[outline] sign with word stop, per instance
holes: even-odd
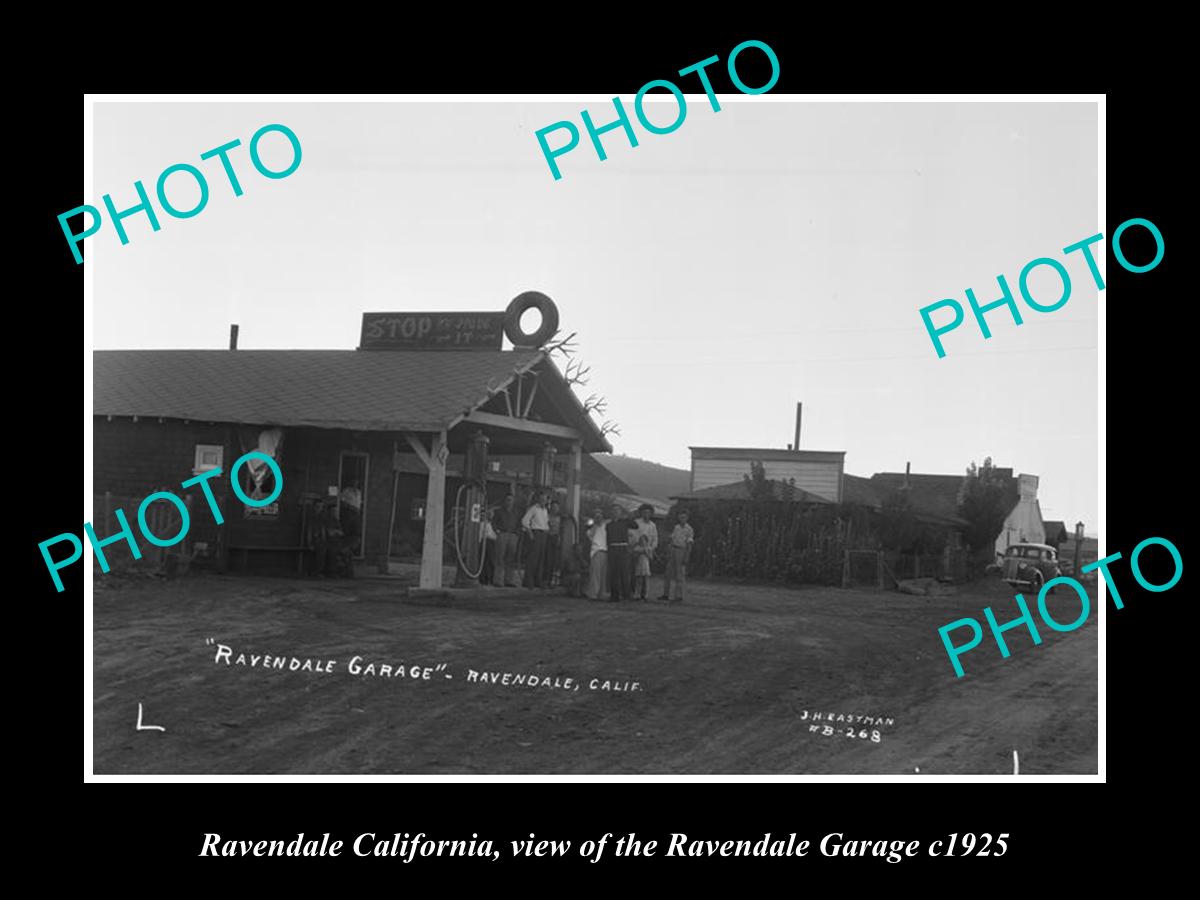
[[[505,323],[505,312],[486,312],[432,313],[364,313],[359,350],[414,349],[495,350],[501,349]]]

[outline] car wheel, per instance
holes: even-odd
[[[1031,580],[1032,582],[1032,587],[1034,591],[1040,593],[1045,581],[1043,574],[1039,570],[1034,570]]]

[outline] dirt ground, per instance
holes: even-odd
[[[1022,774],[1085,774],[1097,772],[1097,612],[1075,632],[1061,634],[1040,626],[1044,642],[1036,647],[1024,629],[1006,632],[1013,655],[1002,660],[981,612],[990,604],[1003,624],[1015,609],[1011,588],[989,580],[936,599],[877,591],[692,583],[686,605],[593,603],[546,592],[505,591],[484,596],[403,598],[395,585],[381,581],[324,581],[210,575],[171,581],[97,581],[94,611],[94,765],[96,774],[134,773],[685,774],[827,773],[1011,774],[1016,749]],[[984,642],[961,658],[967,675],[956,679],[936,629],[966,615],[984,625]],[[1058,591],[1049,610],[1062,623],[1074,621],[1080,609],[1073,591]],[[263,668],[261,656],[296,658],[298,670]],[[535,685],[502,683],[503,674],[537,676]],[[497,673],[497,683],[471,680],[471,671]],[[135,730],[140,703],[143,722],[166,730]]]

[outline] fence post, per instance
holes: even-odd
[[[190,529],[189,530],[180,546],[182,551],[178,557],[178,563],[176,570],[176,575],[186,575],[190,569],[190,565],[193,555],[193,541]],[[185,506],[190,522],[192,519],[192,494],[188,493],[184,498]]]
[[[851,539],[853,520],[848,518],[846,525],[846,531],[843,545],[844,549],[843,588],[848,588],[850,579],[850,553]]]
[[[883,567],[883,555],[882,551],[877,551],[876,557],[877,567],[877,588],[882,591],[884,586]]]
[[[161,502],[150,507],[149,527],[155,535],[161,535],[164,531],[165,509]],[[152,553],[153,565],[156,573],[165,575],[166,566],[165,561],[165,549],[156,545],[152,545],[146,549]],[[165,490],[161,487],[157,487],[152,493]]]

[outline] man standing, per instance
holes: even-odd
[[[623,514],[619,507],[615,505],[610,508],[610,520],[605,524],[606,531],[609,574],[608,572],[611,601],[617,602],[630,599],[631,561],[629,551],[630,532],[635,527],[635,523]]]
[[[694,530],[688,523],[688,512],[680,511],[677,517],[677,522],[670,536],[666,566],[664,593],[659,599],[666,601],[674,601],[671,596],[673,582],[679,586],[679,602],[683,602],[685,596],[687,567],[694,542]]]
[[[601,600],[608,588],[607,536],[604,510],[597,508],[594,513],[593,520],[586,533],[590,547],[589,551],[588,580],[585,594],[589,600]]]
[[[555,586],[562,555],[561,546],[562,518],[559,509],[559,504],[557,500],[551,500],[548,507],[548,523],[547,540],[543,566],[543,579],[545,586],[551,587]]]
[[[502,504],[495,517],[494,526],[496,533],[494,584],[498,586],[517,586],[515,569],[518,538],[521,527],[521,516],[515,505],[515,497],[510,493],[504,497]]]
[[[525,568],[524,588],[541,588],[545,586],[543,577],[549,524],[549,514],[545,504],[545,494],[539,490],[534,496],[533,502],[521,520],[521,525],[530,540],[530,546]]]
[[[344,575],[348,577],[353,577],[352,551],[345,539],[335,508],[337,501],[335,497],[328,497],[318,503],[315,514],[314,531],[314,575],[320,577]]]

